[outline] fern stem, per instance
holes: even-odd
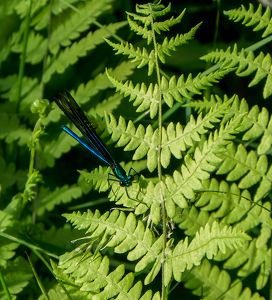
[[[12,299],[7,286],[3,275],[1,271],[1,268],[0,271],[0,281],[2,285],[5,295],[7,300],[11,300]]]
[[[33,263],[32,262],[28,254],[26,253],[30,266],[35,277],[38,284],[43,295],[46,300],[49,300],[49,298],[45,289],[42,283],[42,281],[38,275],[38,274]]]
[[[33,250],[36,250],[45,254],[49,256],[50,257],[54,258],[58,260],[59,258],[58,256],[53,253],[49,252],[45,250],[44,249],[32,244],[25,241],[16,237],[10,235],[3,232],[0,232],[0,236],[7,239],[15,242],[21,245],[23,245]]]
[[[23,77],[24,73],[25,61],[27,47],[29,31],[30,19],[32,3],[32,0],[28,0],[27,2],[26,0],[27,10],[25,21],[25,24],[23,40],[22,45],[22,52],[20,58],[20,62],[18,76],[16,94],[16,98],[17,106],[16,111],[18,111],[20,102],[21,93]]]
[[[50,42],[51,34],[51,29],[52,11],[53,2],[54,1],[50,0],[50,8],[48,14],[48,18],[47,35],[47,43],[44,56],[43,63],[43,67],[42,74],[43,72],[42,79],[44,75],[47,68],[47,62],[49,46]],[[44,97],[44,90],[45,82],[42,80],[41,79],[40,90],[40,99],[43,99]]]
[[[220,7],[221,1],[219,0],[215,1],[217,2],[217,10],[216,15],[215,30],[213,41],[213,49],[217,48],[216,47],[216,43],[218,34],[219,23],[220,11]]]
[[[35,147],[31,147],[30,158],[29,169],[28,176],[31,176],[33,172],[34,168],[35,158],[35,153],[36,149]],[[32,136],[36,136],[37,131],[40,130],[42,120],[44,119],[40,117],[36,123],[34,128]]]
[[[159,101],[158,114],[158,147],[157,151],[158,155],[157,157],[158,161],[158,177],[160,196],[161,213],[162,219],[163,238],[162,261],[162,278],[161,295],[161,299],[166,299],[166,291],[164,283],[165,271],[165,261],[166,239],[167,235],[166,218],[166,211],[163,193],[162,186],[162,166],[161,162],[162,140],[162,96],[161,81],[159,64],[158,59],[158,52],[155,32],[154,27],[153,18],[151,18],[151,27],[153,39],[154,49],[155,55],[154,53],[155,66],[157,78],[157,82],[159,90],[159,96],[158,103]],[[149,6],[151,15],[152,15],[152,5],[150,2]]]

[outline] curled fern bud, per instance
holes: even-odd
[[[45,118],[49,114],[52,109],[52,107],[50,103],[47,99],[38,99],[36,100],[35,100],[33,104],[32,104],[30,109],[32,113],[37,113],[39,114],[41,118]]]

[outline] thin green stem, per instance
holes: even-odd
[[[29,169],[28,173],[28,177],[30,177],[32,174],[34,169],[35,157],[36,148],[33,146],[31,146],[30,157]],[[35,136],[38,130],[40,130],[42,120],[44,119],[40,117],[36,123],[34,128],[32,136],[36,137]]]
[[[2,232],[0,232],[0,236],[1,236],[7,239],[23,245],[24,245],[33,250],[33,249],[38,251],[42,252],[47,255],[58,260],[59,258],[58,256],[43,249],[39,247],[29,243],[23,240],[7,234]]]
[[[50,8],[48,12],[48,18],[47,35],[47,43],[43,60],[43,76],[47,68],[47,64],[48,54],[49,47],[51,35],[51,26],[52,12],[53,0],[50,0]],[[44,97],[44,88],[45,84],[43,80],[41,80],[40,87],[40,99],[43,99]]]
[[[1,271],[1,267],[0,270],[0,281],[2,285],[5,295],[7,300],[12,300],[12,299],[7,286],[3,275]]]
[[[166,299],[166,291],[164,283],[165,271],[165,260],[166,260],[165,256],[166,246],[167,230],[166,211],[163,193],[162,184],[162,166],[161,162],[162,140],[162,94],[161,81],[159,64],[158,59],[158,52],[155,32],[154,28],[153,17],[151,20],[151,27],[153,39],[154,49],[155,54],[154,56],[155,62],[155,66],[157,78],[157,82],[159,90],[159,96],[158,103],[159,101],[158,118],[158,145],[157,154],[158,176],[160,196],[161,213],[162,221],[163,238],[162,261],[162,278],[161,295],[161,299]],[[152,4],[149,4],[150,10],[152,16]]]
[[[215,23],[215,31],[213,41],[213,49],[217,48],[216,47],[216,43],[218,34],[219,23],[220,11],[220,2],[221,4],[220,0],[216,0],[217,4],[216,22]]]
[[[28,39],[30,22],[31,10],[32,4],[32,0],[29,0],[25,1],[25,2],[27,6],[27,11],[25,21],[24,33],[22,47],[22,52],[20,58],[20,62],[18,75],[17,84],[16,95],[17,109],[16,109],[18,112],[20,102],[22,85],[23,78],[24,74],[25,60],[27,48]]]
[[[65,287],[65,286],[61,281],[61,280],[57,278],[52,269],[52,268],[45,258],[42,256],[40,252],[35,249],[32,248],[32,251],[38,256],[48,269],[55,278],[59,284],[63,289],[69,300],[73,300],[72,299],[69,293]]]
[[[45,299],[48,300],[49,300],[48,296],[44,287],[41,280],[38,275],[38,273],[37,273],[35,268],[30,258],[27,253],[26,253],[29,263],[36,279],[41,291],[42,291],[42,293]]]

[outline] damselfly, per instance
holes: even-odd
[[[75,100],[67,90],[65,93],[59,93],[54,100],[59,107],[64,113],[79,130],[82,134],[85,140],[82,139],[78,136],[70,129],[66,126],[62,126],[62,129],[104,162],[110,167],[114,175],[119,183],[121,187],[127,187],[131,186],[134,179],[134,175],[127,175],[125,170],[116,162],[96,132],[94,128],[89,121]]]

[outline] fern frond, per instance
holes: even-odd
[[[99,44],[103,43],[105,38],[110,36],[123,26],[125,26],[126,22],[120,22],[118,23],[111,24],[101,29],[96,30],[95,32],[91,32],[85,37],[78,42],[73,43],[71,47],[67,48],[62,52],[60,54],[56,60],[51,62],[49,66],[45,72],[43,78],[43,82],[48,82],[53,74],[56,72],[59,73],[63,73],[66,68],[70,65],[76,63],[80,57],[86,55],[87,51],[88,51],[94,48]]]
[[[62,286],[58,285],[49,289],[47,293],[48,298],[51,300],[58,300],[63,298],[63,287],[65,286],[62,282]],[[80,295],[79,297],[82,297],[82,299],[90,300],[89,299],[86,292],[81,292],[77,290],[76,293]],[[73,291],[69,291],[68,281],[65,277],[66,281],[64,282],[67,283],[67,287],[65,287],[66,289],[69,293],[69,295],[73,295],[73,292],[75,292],[75,289],[73,289]],[[39,297],[38,300],[48,300],[43,296],[45,295],[43,295]],[[57,278],[56,272],[54,272]],[[70,282],[71,286],[73,285]],[[59,273],[61,273],[60,271]]]
[[[53,191],[49,191],[49,190],[45,188],[41,188],[40,194],[40,198],[36,206],[38,216],[39,215],[43,215],[45,211],[51,211],[55,208],[54,207],[62,203],[68,203],[72,201],[74,199],[80,198],[82,196],[82,192],[80,188],[75,184],[71,186],[65,185],[60,188],[57,188]]]
[[[166,178],[165,182],[168,188],[168,193],[165,197],[168,199],[172,199],[177,205],[181,205],[180,208],[186,207],[187,205],[184,206],[185,202],[185,198],[192,200],[195,198],[195,192],[202,187],[201,181],[209,177],[209,172],[211,172],[220,164],[221,160],[221,156],[222,146],[228,144],[227,140],[233,138],[230,133],[233,133],[234,124],[239,121],[235,120],[233,124],[230,123],[224,130],[222,129],[217,135],[216,131],[214,137],[210,136],[209,140],[203,144],[203,148],[196,148],[194,155],[195,160],[192,159],[190,155],[186,155],[184,161],[185,163],[182,167],[181,172],[175,172],[173,178],[169,177]],[[147,196],[152,197],[151,195],[145,195]]]
[[[27,177],[26,179],[26,174],[27,173],[22,170],[20,170],[16,171],[16,167],[14,163],[10,162],[12,163],[7,164],[5,160],[1,155],[0,157],[0,170],[1,184],[1,188],[3,191],[9,187],[10,187],[16,183],[19,187],[20,189],[25,184]]]
[[[142,37],[147,39],[147,44],[151,44],[153,37],[152,31],[146,26],[150,25],[151,20],[149,17],[145,17],[141,16],[131,13],[127,12],[128,17],[127,17],[129,25],[133,31],[135,31],[138,35],[142,35]],[[181,20],[185,12],[185,10],[183,10],[183,11],[177,18],[171,17],[171,19],[166,20],[162,22],[154,22],[153,24],[153,28],[159,35],[161,30],[163,31],[167,31],[172,26],[176,24],[180,23]],[[141,21],[146,25],[143,27],[139,25],[130,18],[129,16],[133,17],[134,20],[139,20]]]
[[[77,229],[83,230],[87,229],[87,233],[94,237],[101,236],[105,236],[112,237],[105,246],[110,247],[114,247],[114,251],[118,253],[123,253],[128,252],[128,259],[132,261],[141,259],[135,266],[136,273],[142,270],[149,264],[154,263],[153,268],[149,275],[146,279],[146,283],[151,282],[161,268],[161,256],[162,246],[161,241],[162,235],[157,241],[151,231],[147,228],[145,229],[141,221],[136,221],[135,215],[131,214],[126,218],[123,212],[119,212],[115,210],[110,215],[107,211],[102,217],[97,210],[94,215],[90,210],[87,214],[73,213],[72,215],[64,214],[68,221],[72,222]],[[210,258],[218,252],[218,248],[224,252],[226,247],[236,248],[249,238],[247,235],[234,229],[225,227],[221,230],[215,221],[211,229],[208,225],[198,233],[192,242],[188,247],[188,240],[182,241],[174,248],[173,253],[168,255],[168,266],[172,271],[167,275],[171,276],[166,280],[170,280],[173,272],[174,279],[181,281],[181,272],[187,268],[190,269],[194,265],[198,265],[207,250],[206,255]],[[103,220],[103,222],[99,222],[99,219]],[[207,248],[207,242],[210,246]]]
[[[112,86],[107,76],[107,72],[102,72],[86,83],[81,83],[75,92],[72,92],[73,97],[76,99],[79,104],[85,104],[96,95],[98,95],[100,91],[104,91]],[[95,107],[90,108],[89,113],[92,115],[99,114],[103,115],[104,111],[110,112],[120,104],[120,98],[118,94],[115,94],[114,96],[104,100],[102,103],[98,103]],[[133,71],[135,64],[128,62],[123,62],[114,69],[107,70],[118,79],[126,79]],[[54,122],[58,121],[62,113],[57,109],[53,109],[45,121],[49,120]],[[0,82],[0,89],[1,87],[1,80]]]
[[[128,12],[126,13],[134,18],[134,19],[139,21],[143,23],[146,27],[150,25],[151,21],[156,19],[156,17],[162,16],[170,12],[171,8],[171,3],[166,7],[166,9],[164,5],[149,3],[148,4],[144,4],[142,5],[136,4],[136,11],[138,14]]]
[[[193,39],[194,36],[196,32],[202,23],[199,23],[199,24],[192,28],[188,33],[184,34],[178,34],[174,37],[171,38],[169,42],[167,37],[164,39],[162,44],[158,44],[158,56],[162,63],[165,63],[165,59],[163,53],[169,56],[171,55],[169,50],[175,51],[177,46],[180,46],[188,43],[189,40]]]
[[[263,205],[264,211],[263,209],[260,215],[259,214],[260,222],[262,225],[260,236],[257,239],[256,247],[259,248],[260,248],[266,245],[271,235],[271,230],[270,232],[271,224],[271,216],[270,214],[271,210],[271,206],[270,202],[265,202]]]
[[[96,107],[90,109],[88,113],[93,114],[93,115],[98,114],[103,115],[104,111],[111,112],[115,111],[113,110],[119,107],[122,102],[123,98],[122,95],[118,94],[114,94],[114,95],[100,102],[96,105]]]
[[[14,11],[16,7],[20,1],[21,0],[14,0],[12,4],[14,5],[9,5],[9,2],[4,2],[0,3],[0,8],[1,14],[0,16],[2,17],[12,15],[10,14],[14,13]]]
[[[174,100],[182,102],[182,96],[186,97],[190,99],[191,97],[190,92],[197,94],[201,94],[200,90],[205,89],[209,86],[211,86],[211,83],[216,82],[234,69],[230,69],[226,70],[220,70],[205,76],[199,75],[193,79],[191,73],[185,82],[183,74],[177,80],[175,76],[171,77],[169,81],[163,76],[161,84],[162,88],[163,97],[168,106],[172,107]],[[159,89],[157,83],[153,86],[152,82],[147,88],[144,83],[135,85],[129,80],[124,83],[114,78],[108,73],[107,74],[108,78],[118,91],[125,96],[129,96],[129,101],[134,101],[133,106],[139,106],[136,111],[139,112],[144,111],[150,108],[150,117],[153,118],[157,115],[158,107],[158,99]]]
[[[271,132],[272,120],[266,108],[262,108],[261,112],[256,104],[250,111],[248,105],[244,99],[240,101],[238,97],[236,97],[233,102],[224,118],[227,120],[232,117],[238,117],[238,116],[246,113],[246,117],[243,120],[240,127],[240,131],[244,133],[243,138],[244,141],[249,141],[258,138],[262,138],[258,146],[257,151],[258,155],[262,155],[268,152],[272,145]]]
[[[269,6],[268,5],[265,12],[262,16],[262,6],[260,3],[256,12],[254,12],[254,7],[250,2],[249,4],[249,10],[245,10],[247,9],[242,5],[239,9],[235,9],[227,11],[224,11],[224,14],[228,16],[230,20],[234,20],[235,22],[244,21],[241,23],[247,26],[254,26],[255,24],[259,24],[252,30],[257,31],[266,28],[265,32],[263,33],[262,37],[265,37],[272,33],[272,25],[270,15],[271,17],[271,10]]]
[[[136,11],[137,13],[149,16],[152,16],[153,19],[155,19],[160,16],[166,15],[171,9],[171,3],[169,3],[167,7],[164,6],[159,3],[157,4],[153,3],[149,3],[147,4],[141,4],[143,5],[137,4],[136,7]]]
[[[133,14],[129,13],[127,17],[128,23],[132,30],[136,32],[138,35],[142,35],[142,37],[147,39],[147,43],[148,45],[152,42],[153,36],[153,35],[151,30],[147,28],[147,24],[143,27],[139,25],[130,18],[129,15],[133,16]]]
[[[21,25],[20,29],[17,32],[13,33],[12,34],[8,39],[8,40],[5,45],[3,45],[1,46],[0,55],[0,67],[3,61],[4,62],[7,58],[10,53],[11,53],[12,49],[12,48],[19,38],[20,37],[23,26]]]
[[[258,155],[262,155],[268,152],[271,147],[272,143],[271,133],[272,125],[272,119],[270,115],[269,117],[269,113],[266,108],[263,108],[261,112],[260,112],[258,107],[254,106],[249,113],[247,119],[251,119],[249,120],[252,122],[248,122],[247,126],[251,123],[252,127],[244,133],[243,140],[248,141],[257,137],[262,136],[261,141],[258,146],[257,151]]]
[[[196,94],[201,94],[200,90],[206,89],[207,87],[212,85],[212,83],[216,83],[220,79],[221,79],[226,75],[234,69],[230,68],[227,70],[220,70],[203,76],[200,72],[194,79],[190,73],[185,82],[184,75],[181,75],[177,81],[175,76],[172,76],[169,81],[163,76],[162,80],[163,98],[170,108],[173,104],[174,100],[182,102],[180,95],[185,97],[191,99],[189,92]]]
[[[154,22],[153,27],[155,31],[159,34],[160,34],[160,31],[168,31],[170,27],[171,27],[181,22],[181,20],[183,17],[185,13],[186,9],[185,8],[177,18],[174,18],[173,16],[169,19],[162,22]]]
[[[152,263],[155,267],[159,261],[159,267],[156,273],[150,271],[155,277],[159,271],[161,266],[162,236],[158,239],[156,239],[152,231],[145,227],[141,221],[137,221],[134,215],[130,213],[127,218],[124,213],[116,210],[109,214],[108,212],[101,216],[98,211],[94,214],[90,211],[81,215],[80,213],[69,215],[65,215],[68,221],[72,222],[78,229],[87,229],[87,233],[94,237],[101,236],[108,236],[108,243],[103,247],[114,247],[114,251],[117,253],[124,253],[128,252],[128,260],[134,261],[139,260],[135,267],[135,271],[138,272],[142,270]],[[98,220],[104,220],[102,222]]]
[[[271,190],[271,186],[272,176],[271,178],[272,167],[268,167],[268,163],[267,158],[264,154],[258,158],[255,152],[250,150],[249,154],[241,143],[237,149],[232,143],[227,146],[227,151],[225,154],[221,153],[220,157],[224,159],[224,163],[218,168],[217,174],[224,174],[228,173],[227,180],[233,181],[240,180],[239,188],[246,189],[258,183],[260,184],[254,197],[254,201],[258,201]]]
[[[206,211],[215,211],[213,215],[214,218],[223,218],[223,224],[234,224],[239,222],[239,227],[245,231],[253,228],[264,222],[264,217],[266,213],[268,213],[269,209],[258,203],[252,201],[249,192],[246,190],[241,191],[235,183],[230,186],[224,181],[220,182],[220,184],[214,177],[211,181],[207,180],[202,182],[204,191],[196,204],[199,207]],[[267,225],[271,222],[267,220]]]
[[[213,211],[218,210],[212,215],[216,218],[220,218],[225,216],[224,221],[227,224],[232,224],[238,221],[241,217],[241,213],[242,209],[246,214],[252,205],[253,208],[250,195],[247,190],[241,191],[235,183],[230,186],[224,181],[219,182],[214,178],[211,180],[205,180],[202,182],[203,188],[203,192],[196,204],[196,206],[201,208],[206,211]]]
[[[156,154],[156,147],[157,129],[154,133],[150,125],[146,129],[141,125],[136,129],[132,121],[129,121],[127,126],[124,119],[121,116],[118,123],[112,114],[108,115],[105,112],[104,120],[98,128],[98,131],[104,130],[102,137],[105,137],[111,135],[111,142],[118,141],[117,146],[126,146],[124,150],[127,151],[136,150],[133,159],[140,159],[147,155],[147,163],[148,169],[153,171],[156,167],[157,163]],[[196,121],[192,116],[191,121],[186,124],[184,130],[179,123],[176,125],[170,123],[167,129],[163,129],[163,137],[164,143],[162,149],[164,160],[162,161],[164,169],[169,165],[171,153],[178,158],[181,158],[181,151],[185,150],[187,146],[191,147],[196,142],[200,141],[200,135],[208,131],[206,128],[212,128],[215,126],[211,123],[217,123],[224,114],[224,112],[229,106],[233,99],[229,99],[229,101],[222,106],[215,106],[212,111],[203,118],[202,118],[201,114]],[[234,128],[239,124],[241,117],[234,120],[223,130],[219,131],[220,141],[218,145],[222,144],[224,139],[233,139],[231,135],[234,131]]]
[[[22,90],[21,92],[22,96],[22,100],[20,104],[20,111],[23,112],[27,111],[28,113],[30,105],[33,103],[33,98],[36,99],[37,97],[38,79],[36,78],[32,78],[24,76],[22,80]],[[0,89],[7,92],[1,95],[1,97],[5,99],[9,99],[12,102],[16,102],[16,83],[18,79],[17,75],[12,75],[5,78],[0,79]]]
[[[8,261],[7,266],[1,271],[2,275],[5,279],[5,282],[8,289],[10,293],[14,296],[20,293],[24,287],[28,285],[33,275],[31,268],[28,262],[24,260],[21,256],[17,256],[13,261]],[[1,289],[0,297],[4,300],[6,293]]]
[[[19,244],[11,241],[7,239],[0,236],[0,265],[2,268],[6,268],[7,264],[10,260],[16,254],[15,250],[19,247]],[[3,231],[1,227],[1,232],[5,231],[4,230]]]
[[[100,167],[96,168],[89,173],[85,171],[79,171],[80,174],[84,176],[85,180],[90,184],[91,184],[92,188],[96,190],[99,190],[99,192],[107,191],[110,187],[107,181],[108,179],[108,175],[110,172],[110,168],[99,166]]]
[[[101,216],[98,210],[93,214],[89,209],[86,213],[80,213],[64,214],[68,221],[72,223],[79,230],[88,230],[85,232],[92,236],[96,237],[100,235],[109,237],[106,247],[114,247],[116,253],[124,253],[129,252],[128,254],[129,260],[136,260],[140,258],[150,251],[152,246],[156,240],[155,237],[150,229],[144,227],[144,224],[140,221],[136,220],[136,218],[132,213],[127,216],[121,211],[114,210],[110,213],[108,212]],[[103,223],[99,221],[103,219]],[[138,252],[134,250],[138,248]]]
[[[29,139],[31,136],[31,130],[26,128],[25,124],[20,124],[20,120],[19,120],[18,116],[14,115],[10,116],[6,115],[1,115],[1,120],[0,137],[1,139],[5,139],[6,143],[10,144],[11,143],[15,141],[21,146],[26,144],[26,143]]]
[[[242,115],[245,115],[245,117],[242,121],[239,131],[243,133],[243,141],[249,141],[258,138],[262,138],[258,145],[257,151],[258,155],[262,155],[268,152],[272,144],[271,134],[271,130],[272,122],[268,112],[266,108],[263,108],[261,112],[256,104],[250,111],[248,105],[244,99],[240,100],[236,95],[231,105],[224,116],[222,123],[226,123],[232,117],[236,118]],[[218,103],[222,103],[221,99],[217,97],[211,97],[210,102],[205,98],[204,102],[199,101],[196,103],[192,103],[189,105],[185,105],[187,106],[204,109],[208,110]]]
[[[124,213],[115,210],[110,213],[108,212],[101,216],[97,210],[94,214],[89,209],[88,212],[83,214],[79,213],[67,214],[63,215],[78,229],[83,230],[87,229],[86,233],[90,234],[90,237],[96,237],[101,236],[108,237],[108,241],[103,247],[114,247],[114,251],[117,253],[124,253],[128,252],[128,260],[132,261],[139,260],[135,268],[136,272],[143,270],[146,267],[157,259],[162,250],[161,238],[156,239],[153,233],[149,228],[145,228],[143,222],[137,221],[134,215],[130,214],[126,217]]]
[[[12,215],[9,213],[11,212],[7,213],[6,211],[2,211],[1,209],[0,214],[0,232],[4,232],[10,224],[12,221]]]
[[[206,258],[200,266],[195,268],[181,281],[185,282],[185,287],[189,289],[194,290],[194,294],[201,296],[207,296],[213,299],[219,299],[223,297],[226,299],[234,299],[241,300],[245,299],[252,300],[266,300],[257,293],[252,294],[249,288],[242,289],[242,283],[239,279],[231,283],[231,277],[225,270],[221,271],[217,266],[212,266],[210,262]]]
[[[236,73],[239,76],[247,76],[256,71],[257,71],[255,76],[248,86],[250,87],[255,85],[260,82],[263,78],[267,77],[263,93],[264,98],[266,98],[272,94],[272,84],[271,67],[272,63],[271,61],[271,57],[269,53],[266,56],[261,52],[258,57],[255,58],[254,54],[251,50],[247,53],[243,48],[239,54],[236,44],[232,52],[230,46],[226,51],[220,50],[210,53],[200,58],[208,61],[212,61],[216,63],[222,63],[222,67],[227,68],[232,68],[238,66]]]
[[[70,45],[72,40],[74,40],[79,37],[80,33],[86,31],[89,27],[91,23],[95,20],[95,18],[110,8],[110,3],[114,0],[107,0],[99,1],[91,0],[93,1],[88,1],[84,3],[80,10],[82,14],[86,14],[86,17],[79,17],[78,12],[72,12],[70,17],[64,22],[59,25],[52,33],[50,38],[49,47],[51,53],[56,54],[59,50],[61,46],[65,47]]]
[[[142,35],[143,38],[147,38],[147,44],[151,43],[153,38],[153,34],[151,30],[149,29],[148,28],[148,27],[152,21],[153,25],[153,30],[157,32],[159,35],[161,30],[164,31],[169,30],[170,27],[175,25],[176,24],[180,23],[181,20],[185,12],[185,8],[183,11],[177,18],[171,17],[171,19],[166,20],[162,22],[153,22],[153,17],[155,21],[156,16],[163,15],[169,12],[171,5],[169,4],[167,8],[164,10],[158,11],[154,14],[151,9],[152,5],[147,8],[148,9],[141,7],[138,12],[141,13],[148,15],[149,16],[142,16],[132,13],[127,12],[128,17],[128,22],[132,30],[136,32],[138,35]],[[141,26],[132,20],[129,16],[130,16],[135,20],[142,21],[140,22],[144,23],[144,27]],[[161,7],[156,7],[159,9],[165,7],[163,6],[159,6]]]
[[[69,293],[69,297],[73,296],[78,297],[82,299],[92,299],[93,294],[95,293],[89,293],[86,291],[82,291],[81,288],[82,284],[77,283],[76,278],[77,280],[77,278],[68,272],[64,272],[67,271],[62,269],[52,260],[51,259],[51,263],[53,271],[53,272],[58,280],[58,281],[62,282],[62,285],[58,285],[55,289],[51,289],[49,290],[48,295],[52,295],[52,299],[53,300],[55,300],[63,298],[63,287],[65,287],[66,293]],[[62,295],[58,297],[57,297],[60,293]],[[41,300],[46,300],[42,298]],[[61,260],[63,257],[62,255]]]
[[[114,296],[117,299],[122,299],[133,300],[138,299],[149,300],[153,299],[158,300],[158,297],[152,297],[152,293],[149,289],[141,298],[142,288],[142,283],[139,281],[134,285],[134,277],[132,273],[125,274],[124,265],[119,265],[115,270],[110,273],[109,270],[109,260],[106,256],[102,257],[99,253],[94,257],[88,255],[85,260],[80,262],[80,258],[75,258],[67,262],[61,260],[60,267],[64,270],[65,274],[69,273],[72,278],[76,278],[77,287],[82,291],[93,297],[90,299],[97,300],[112,299]],[[63,259],[65,259],[64,255]]]
[[[78,144],[77,143],[74,139],[72,139],[63,132],[62,131],[57,139],[58,140],[53,141],[45,146],[44,151],[47,155],[52,157],[55,158],[59,158],[64,153],[66,153],[70,151],[71,147],[72,147]],[[72,130],[74,130],[76,126],[72,126]]]
[[[236,248],[242,247],[243,243],[251,239],[248,235],[236,229],[229,227],[220,228],[217,222],[214,222],[211,227],[207,224],[205,228],[201,228],[199,232],[197,232],[195,237],[188,246],[188,239],[186,236],[185,240],[180,241],[177,245],[173,250],[171,254],[169,252],[169,258],[166,263],[168,270],[168,274],[171,274],[171,270],[173,273],[173,277],[178,281],[182,281],[182,274],[186,269],[190,270],[194,266],[200,265],[200,262],[205,254],[209,260],[216,255],[219,250],[223,253],[225,253],[227,247],[231,249]],[[165,284],[168,284],[172,277],[167,277]]]
[[[117,51],[116,54],[120,54],[121,53],[125,55],[128,55],[128,58],[132,58],[134,59],[130,62],[139,62],[137,68],[140,68],[148,64],[148,75],[151,75],[153,71],[155,63],[154,50],[151,50],[150,54],[143,46],[142,51],[138,46],[136,50],[133,45],[127,42],[119,44],[114,43],[106,39],[105,40],[106,42],[113,47],[113,49]]]
[[[134,101],[134,106],[139,106],[136,111],[139,112],[144,111],[150,108],[150,113],[153,118],[157,114],[158,106],[158,101],[156,97],[159,91],[158,92],[158,87],[156,84],[153,88],[153,84],[151,83],[147,89],[146,85],[142,82],[141,87],[138,83],[134,88],[133,82],[129,80],[124,83],[116,79],[107,73],[109,79],[113,85],[116,89],[116,91],[118,91],[125,96],[130,96],[129,101]]]
[[[261,288],[266,284],[268,279],[270,275],[270,269],[268,264],[271,260],[270,253],[272,248],[267,248],[267,246],[259,247],[256,246],[256,238],[243,247],[242,249],[237,249],[233,254],[224,264],[224,268],[229,269],[234,269],[240,267],[238,272],[238,276],[245,277],[251,274],[260,268],[260,272],[256,281],[257,285]]]
[[[47,39],[42,36],[41,34],[37,33],[36,34],[33,30],[29,32],[28,41],[26,53],[26,62],[33,64],[37,64],[41,62],[45,54],[46,49],[47,45]],[[17,44],[12,47],[12,51],[16,53],[21,53],[22,49],[22,45],[21,44]]]
[[[211,95],[209,99],[208,100],[205,96],[202,100],[196,100],[192,99],[190,102],[183,105],[185,107],[189,107],[193,108],[199,113],[203,111],[206,113],[216,105],[218,105],[218,103],[223,104],[225,101],[222,100],[219,96],[215,95]],[[228,99],[226,95],[224,95],[224,98],[227,102],[227,98]]]

